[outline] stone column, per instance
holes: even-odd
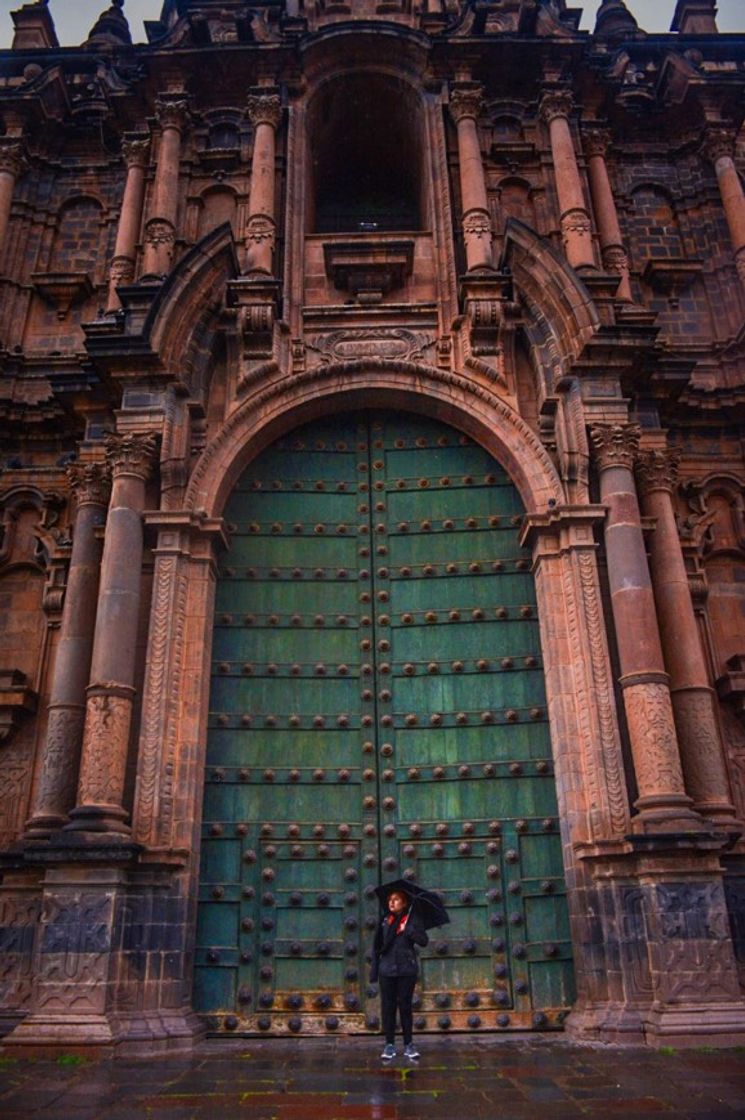
[[[616,298],[625,302],[632,302],[628,257],[624,247],[615,203],[608,173],[605,156],[610,140],[609,133],[604,129],[595,128],[586,130],[584,136],[591,196],[599,235],[603,265],[607,271],[621,276]]]
[[[89,680],[98,593],[101,547],[95,532],[105,522],[110,490],[110,471],[107,463],[74,463],[66,473],[77,504],[73,533],[73,542],[61,623],[60,637],[54,666],[46,736],[40,771],[25,836],[30,839],[43,839],[64,825],[75,801],[86,704],[86,686]]]
[[[90,679],[88,689],[77,804],[70,814],[69,830],[130,834],[122,802],[133,701],[143,545],[142,514],[145,503],[145,485],[156,459],[156,441],[152,435],[127,434],[107,438],[107,457],[111,467],[113,482],[106,527]]]
[[[272,93],[250,95],[247,100],[246,111],[254,130],[254,136],[246,240],[246,272],[273,275],[273,258],[276,231],[275,216],[275,176],[276,132],[281,119],[281,105],[279,95]]]
[[[174,252],[176,219],[178,207],[178,190],[181,138],[187,122],[188,104],[184,98],[169,99],[164,97],[156,102],[157,115],[161,128],[161,134],[153,193],[146,225],[143,267],[143,279],[153,280],[162,278],[170,269]]]
[[[17,178],[22,172],[24,165],[23,145],[19,140],[10,138],[0,138],[0,260],[4,248],[10,215],[13,195]]]
[[[745,193],[734,160],[734,135],[729,129],[719,127],[707,129],[702,149],[703,154],[712,162],[717,178],[731,239],[737,270],[741,283],[745,289]]]
[[[136,248],[142,217],[149,143],[147,139],[125,141],[122,146],[122,152],[127,168],[127,174],[120,214],[113,259],[110,267],[108,296],[106,308],[109,314],[116,311],[122,306],[116,290],[119,285],[130,283],[134,278]]]
[[[560,223],[563,242],[569,264],[575,268],[595,268],[590,217],[586,208],[580,174],[574,149],[569,120],[573,105],[572,95],[569,91],[556,90],[544,93],[540,103],[540,114],[549,127],[550,138],[560,212]]]
[[[483,100],[481,86],[465,88],[456,88],[450,93],[449,110],[457,127],[459,167],[462,208],[462,226],[468,271],[493,268],[492,249],[492,233],[488,209],[487,190],[477,126],[477,121]]]
[[[633,473],[640,437],[639,425],[627,423],[593,425],[590,432],[600,474],[601,500],[608,510],[604,534],[614,623],[619,657],[625,711],[639,795],[635,805],[639,813],[632,821],[632,828],[638,832],[701,830],[702,820],[690,809],[691,799],[686,795],[676,735],[668,680],[664,664]]]
[[[710,685],[689,589],[688,580],[673,509],[672,492],[677,482],[678,454],[668,449],[642,452],[636,465],[644,514],[656,521],[650,548],[650,566],[666,667],[669,674],[673,709],[686,788],[694,803],[694,808],[718,827],[732,829],[736,825],[735,810],[730,798],[722,744],[717,723],[714,692]]]

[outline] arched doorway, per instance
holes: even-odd
[[[208,740],[194,1004],[218,1031],[314,1032],[376,1030],[378,1009],[364,960],[378,916],[373,889],[379,880],[409,875],[443,892],[453,923],[434,934],[423,958],[417,1030],[559,1027],[573,1000],[571,953],[535,597],[529,555],[518,546],[521,499],[503,469],[471,439],[436,421],[402,413],[362,413],[335,416],[291,433],[264,451],[241,476],[224,511],[233,536],[218,582]]]

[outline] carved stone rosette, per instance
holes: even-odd
[[[550,124],[556,118],[569,118],[572,112],[574,103],[572,93],[567,90],[552,90],[544,93],[541,99],[539,107],[539,114],[546,124]]]
[[[451,92],[448,107],[452,118],[457,125],[464,119],[478,120],[483,104],[483,94],[480,86],[471,88],[456,88]]]
[[[681,452],[677,449],[663,449],[644,450],[639,453],[636,464],[636,475],[641,491],[645,493],[655,490],[673,491],[677,485]]]
[[[91,504],[104,506],[108,504],[111,487],[111,468],[109,463],[91,462],[87,463],[74,463],[67,468],[66,474],[70,488],[75,497],[78,508],[85,504]]]
[[[266,124],[276,131],[281,121],[282,108],[279,94],[250,94],[246,100],[246,113],[252,126],[256,129],[259,125]]]
[[[107,460],[114,478],[126,475],[134,476],[144,482],[148,480],[156,460],[157,440],[155,436],[148,434],[129,433],[124,435],[110,435],[106,437],[105,442]]]
[[[616,423],[614,424],[595,424],[590,429],[590,436],[599,470],[603,470],[616,467],[623,467],[629,470],[633,470],[638,454],[641,431],[637,423]]]

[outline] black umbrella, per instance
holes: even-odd
[[[374,890],[384,907],[388,896],[395,891],[400,892],[410,899],[425,929],[429,929],[447,924],[450,920],[446,909],[440,897],[435,892],[428,890],[409,880],[400,879],[377,886]]]

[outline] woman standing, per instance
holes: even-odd
[[[428,936],[409,896],[399,889],[394,889],[386,897],[387,910],[377,930],[374,941],[370,979],[372,983],[380,982],[382,1023],[386,1041],[381,1057],[386,1063],[396,1057],[395,1040],[396,1014],[398,1010],[404,1045],[404,1057],[413,1060],[420,1058],[412,1036],[413,1021],[412,998],[418,974],[418,964],[415,946],[425,947],[428,943]]]

